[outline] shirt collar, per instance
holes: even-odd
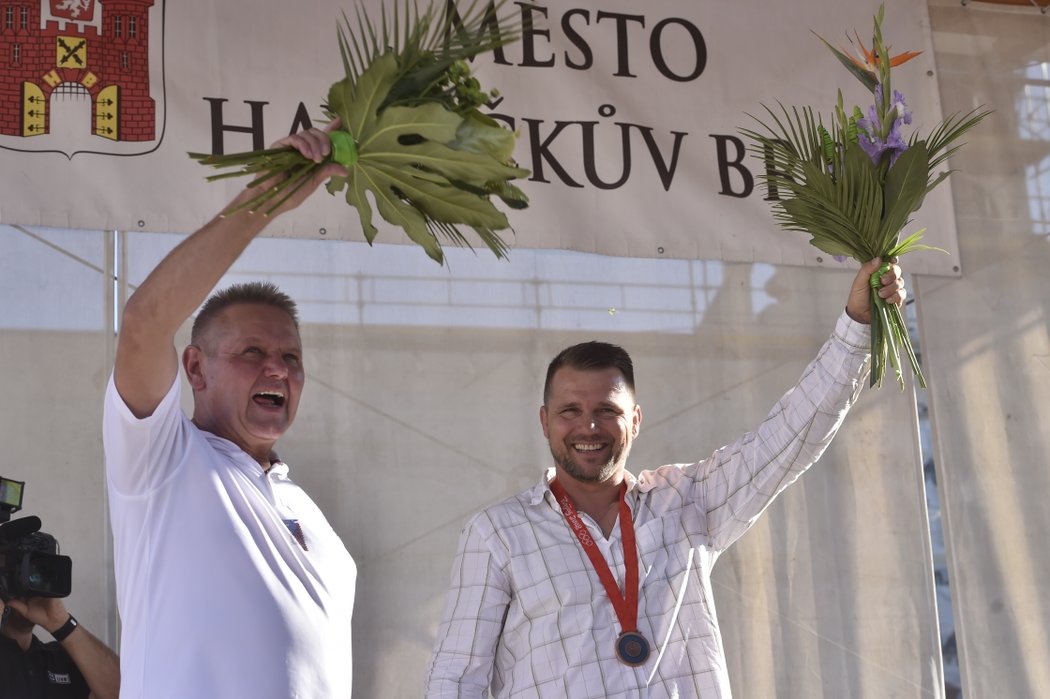
[[[14,639],[4,634],[0,633],[0,646],[6,644],[16,649],[21,653],[28,653],[36,651],[43,647],[44,642],[37,638],[35,634],[31,635],[29,648],[24,651],[22,651],[20,644]]]
[[[211,446],[217,451],[230,458],[242,472],[249,476],[256,477],[263,477],[270,474],[275,474],[286,478],[290,468],[273,452],[271,466],[268,471],[264,471],[260,464],[240,447],[228,439],[197,428],[205,437]]]

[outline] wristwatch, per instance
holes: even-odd
[[[78,625],[77,621],[71,613],[68,620],[60,627],[51,633],[55,641],[62,642],[69,636]]]

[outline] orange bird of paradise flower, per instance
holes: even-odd
[[[863,83],[869,90],[874,91],[880,79],[880,73],[878,67],[879,57],[874,46],[872,52],[867,49],[857,33],[855,31],[856,43],[847,34],[847,38],[854,47],[854,52],[841,51],[815,32],[814,33],[849,71]],[[889,58],[889,66],[894,67],[904,63],[922,53],[918,51],[907,51]]]
[[[863,61],[847,53],[843,52],[857,67],[873,75],[877,75],[877,63],[878,57],[874,50],[870,51],[865,47],[858,33],[854,32],[856,39],[856,44],[860,50],[858,53],[863,59]],[[890,66],[895,67],[904,63],[921,54],[921,51],[906,51],[895,56],[890,56]],[[851,45],[854,42],[850,40]]]

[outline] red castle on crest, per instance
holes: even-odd
[[[150,95],[149,64],[149,10],[155,0],[0,0],[0,135],[30,137],[50,133],[52,111],[61,107],[51,96],[56,95],[91,100],[91,123],[83,126],[93,134],[114,141],[150,141],[155,139],[155,103]],[[94,21],[96,13],[100,13],[100,24]]]

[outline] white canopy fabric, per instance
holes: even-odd
[[[962,683],[967,697],[1041,697],[1050,685],[1050,609],[1044,593],[1050,569],[1050,516],[1044,503],[1050,488],[1049,404],[1045,397],[1050,386],[1049,288],[1045,271],[1050,261],[1050,19],[1035,11],[971,11],[948,1],[930,7],[946,112],[969,104],[989,104],[997,110],[987,128],[977,129],[953,165],[961,255],[967,274],[952,282],[923,278],[918,285],[924,354],[933,380],[929,394],[937,466],[942,490],[944,521]]]

